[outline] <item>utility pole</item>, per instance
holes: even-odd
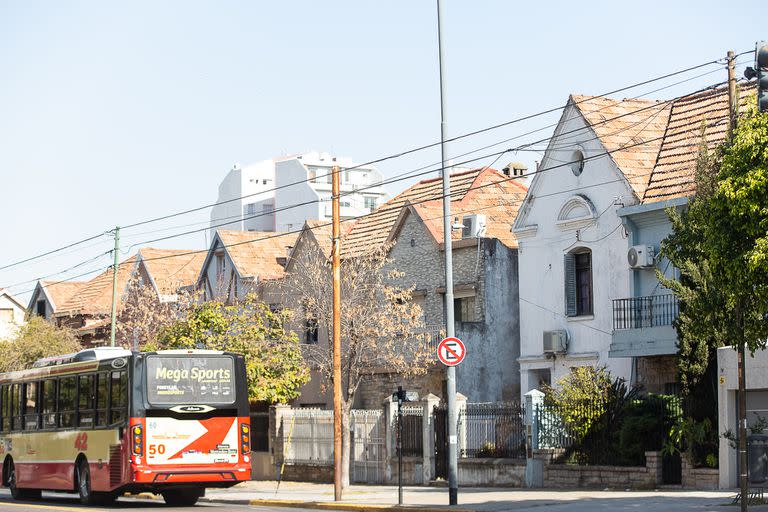
[[[443,190],[443,218],[444,228],[443,232],[445,267],[445,309],[446,333],[447,337],[454,337],[454,309],[452,263],[452,248],[450,202],[450,172],[446,165],[448,160],[446,147],[447,129],[445,59],[443,44],[443,32],[442,23],[444,19],[443,1],[437,0],[438,36],[440,91],[441,131],[441,166]],[[448,428],[448,469],[449,505],[458,505],[458,478],[457,427],[456,394],[456,371],[454,366],[448,366],[446,372],[447,414]]]
[[[341,294],[340,271],[340,180],[339,176],[340,172],[339,166],[334,165],[332,169],[332,268],[333,294],[333,331],[332,335],[333,349],[333,394],[334,428],[334,498],[336,502],[342,500],[342,418],[341,395],[342,391],[341,374]]]
[[[117,287],[118,285],[117,280],[119,261],[119,233],[120,229],[118,225],[114,230],[114,234],[115,242],[114,246],[113,281],[112,288],[111,321],[110,344],[111,348],[115,346],[116,324],[117,300]]]
[[[747,449],[746,388],[745,349],[741,304],[739,299],[735,308],[735,315],[739,333],[738,347],[738,453],[740,497],[740,510],[746,512],[748,508],[748,472]],[[733,51],[728,51],[727,56],[729,107],[729,139],[732,138],[737,125],[739,100],[735,72],[735,55]]]

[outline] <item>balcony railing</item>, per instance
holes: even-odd
[[[636,329],[671,325],[678,315],[679,311],[678,298],[672,294],[617,299],[613,299],[613,330]]]

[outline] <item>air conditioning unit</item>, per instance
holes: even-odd
[[[634,269],[641,268],[653,267],[655,263],[655,251],[653,246],[649,245],[638,245],[630,247],[630,248],[627,254],[627,258],[629,266]]]
[[[563,354],[567,352],[568,340],[567,332],[564,330],[558,330],[554,331],[544,331],[543,336],[543,354]]]
[[[463,217],[463,221],[462,238],[474,238],[480,236],[484,230],[486,225],[486,216],[479,214],[473,214],[471,215],[467,215]]]

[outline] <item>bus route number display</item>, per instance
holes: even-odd
[[[155,404],[232,404],[235,398],[234,361],[230,356],[211,357],[159,356],[148,356],[147,361],[147,391],[149,402]]]

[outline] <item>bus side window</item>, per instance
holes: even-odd
[[[10,425],[10,418],[9,395],[9,385],[3,385],[0,389],[0,413],[1,417],[0,422],[0,430],[3,432],[8,432]]]
[[[127,372],[123,371],[121,372],[111,372],[111,411],[110,424],[117,424],[125,421],[127,417],[128,383]]]
[[[38,414],[37,410],[38,398],[38,386],[37,382],[30,382],[23,385],[23,391],[24,389],[22,404],[24,419],[24,430],[34,430],[38,429]]]
[[[74,426],[75,420],[76,381],[74,377],[65,377],[60,379],[59,384],[59,426],[63,428],[70,428]]]
[[[50,379],[42,382],[42,387],[41,396],[42,406],[41,410],[42,414],[42,428],[56,428],[56,389],[57,381],[54,379]]]
[[[78,426],[83,427],[93,427],[95,422],[95,392],[94,388],[95,380],[95,375],[80,375],[79,380],[78,409]]]
[[[20,390],[20,384],[13,384],[11,387],[11,410],[11,430],[20,430],[22,422],[21,421],[21,410],[19,398]]]
[[[109,412],[108,400],[109,396],[108,391],[108,385],[109,373],[100,373],[97,375],[96,394],[96,412],[97,426],[106,426],[108,423],[108,410]]]
[[[0,386],[0,432],[7,432],[8,430],[5,425],[5,420],[8,416],[5,410],[6,408],[6,404],[8,401],[8,386]]]

